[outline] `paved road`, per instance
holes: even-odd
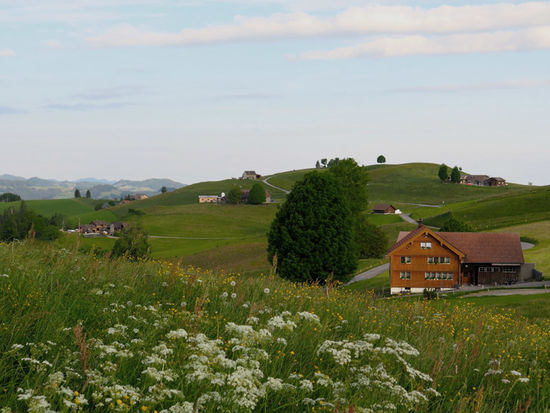
[[[526,250],[534,247],[535,245],[531,243],[525,242],[521,242],[522,250]]]
[[[389,270],[389,263],[387,263],[364,272],[357,275],[347,283],[347,285],[363,280],[372,278],[388,270]]]
[[[409,205],[413,205],[423,207],[441,208],[442,205],[425,204],[415,203],[403,203]]]
[[[287,190],[280,187],[274,185],[268,182],[268,180],[271,178],[267,178],[263,180],[264,183],[269,186],[273,188],[281,191],[285,193],[285,194],[289,194],[291,192]]]
[[[405,221],[409,223],[416,224],[414,225],[418,224],[418,222],[412,218],[411,218],[409,214],[400,214],[400,217]]]

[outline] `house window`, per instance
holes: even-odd
[[[427,260],[428,264],[433,264],[433,257],[427,257]]]
[[[450,264],[450,257],[441,257],[441,263]]]
[[[448,280],[452,280],[453,278],[453,273],[451,272],[447,272],[447,278]]]
[[[425,272],[425,280],[429,279],[430,275],[430,272]]]
[[[411,257],[409,256],[401,256],[400,259],[401,259],[401,263],[404,264],[410,264],[411,262]]]
[[[432,243],[430,242],[421,242],[421,248],[424,249],[431,249],[432,247]]]
[[[400,272],[400,279],[403,280],[410,280],[411,278],[411,273],[409,272]]]

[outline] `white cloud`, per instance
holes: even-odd
[[[161,46],[203,44],[237,41],[294,37],[399,34],[444,34],[502,30],[550,25],[550,2],[530,2],[518,4],[508,3],[468,6],[442,6],[431,8],[374,5],[363,7],[351,7],[329,17],[320,17],[303,12],[280,13],[265,17],[235,17],[233,24],[219,25],[212,25],[196,29],[185,29],[175,33],[158,32],[141,30],[129,24],[117,26],[106,32],[88,39],[91,44],[104,47],[115,46]]]
[[[14,51],[10,49],[0,49],[0,57],[5,57],[14,56],[16,55],[15,51]]]
[[[378,37],[360,44],[347,47],[342,47],[327,51],[311,51],[301,54],[298,59],[309,60],[334,60],[361,57],[389,57],[415,55],[434,55],[480,53],[545,49],[550,49],[550,26],[544,26],[516,31],[502,31],[487,33],[474,33],[434,36],[415,35],[391,37]]]

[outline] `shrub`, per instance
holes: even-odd
[[[124,256],[132,260],[145,259],[150,258],[150,247],[147,235],[139,229],[134,226],[123,231],[115,243],[112,250],[112,257],[120,257]]]

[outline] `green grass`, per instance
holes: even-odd
[[[402,218],[398,215],[392,214],[385,215],[381,214],[368,214],[367,217],[368,221],[376,225],[384,225],[403,222]]]
[[[372,293],[328,286],[298,285],[273,277],[258,275],[251,277],[185,268],[170,262],[129,262],[82,255],[69,248],[60,250],[48,245],[26,242],[0,246],[0,405],[16,412],[29,410],[33,403],[47,403],[52,410],[67,411],[78,403],[82,411],[160,411],[177,405],[193,412],[193,406],[203,406],[199,411],[301,412],[314,410],[307,403],[315,401],[315,411],[334,411],[337,404],[340,411],[357,411],[377,403],[392,402],[401,411],[430,412],[490,412],[527,411],[542,412],[550,409],[550,323],[548,317],[549,298],[535,296],[531,312],[525,298],[511,301],[457,298],[427,301],[420,298],[377,299]],[[407,404],[403,392],[418,391],[426,395],[433,386],[441,396],[428,395],[428,401]],[[413,368],[430,376],[430,380],[412,377]],[[269,377],[276,379],[273,386],[261,391]],[[511,371],[516,371],[530,381],[523,383]],[[389,381],[388,376],[403,387],[397,391]],[[418,354],[400,342],[404,341],[418,350]],[[487,375],[491,367],[502,372]],[[377,387],[376,379],[389,383]],[[370,351],[366,342],[381,351]],[[370,371],[382,368],[381,376]]]
[[[466,297],[460,298],[462,301],[471,303],[479,307],[498,311],[507,310],[512,310],[516,313],[533,321],[548,320],[550,313],[550,294],[544,294],[526,295],[494,296]]]
[[[145,215],[138,218],[131,218],[129,222],[138,222],[145,231],[151,235],[205,238],[223,238],[234,239],[253,238],[266,235],[269,225],[273,219],[277,209],[275,205],[235,205],[213,204],[195,204],[197,205],[163,206],[145,209]]]
[[[141,210],[145,210],[156,207],[163,206],[176,206],[198,204],[198,195],[218,195],[223,192],[227,193],[232,187],[237,186],[244,189],[250,189],[255,183],[259,183],[266,188],[275,201],[280,201],[285,199],[286,195],[281,191],[271,188],[260,181],[233,179],[227,179],[227,180],[204,182],[189,185],[174,191],[156,196],[140,201],[136,201],[126,205],[123,205],[112,208],[113,213],[120,217],[126,216],[128,209],[131,208]]]
[[[369,201],[373,204],[380,202],[397,203],[403,203],[408,202],[412,203],[435,204],[450,203],[468,200],[489,198],[498,195],[527,192],[530,187],[512,184],[505,187],[478,187],[462,185],[441,183],[437,175],[439,165],[426,163],[410,163],[395,165],[373,165],[368,167],[370,180],[369,185]]]
[[[467,201],[448,205],[441,209],[429,208],[416,208],[411,216],[415,218],[423,218],[427,225],[440,226],[448,217],[448,213],[452,212],[453,216],[470,224],[477,230],[484,230],[546,220],[550,219],[550,187],[536,187],[520,193],[500,194],[492,198]]]
[[[325,169],[304,169],[298,170],[284,172],[275,174],[268,177],[270,183],[274,185],[287,190],[291,190],[293,186],[297,181],[302,180],[304,176],[308,173],[316,170],[320,172],[327,170]]]

